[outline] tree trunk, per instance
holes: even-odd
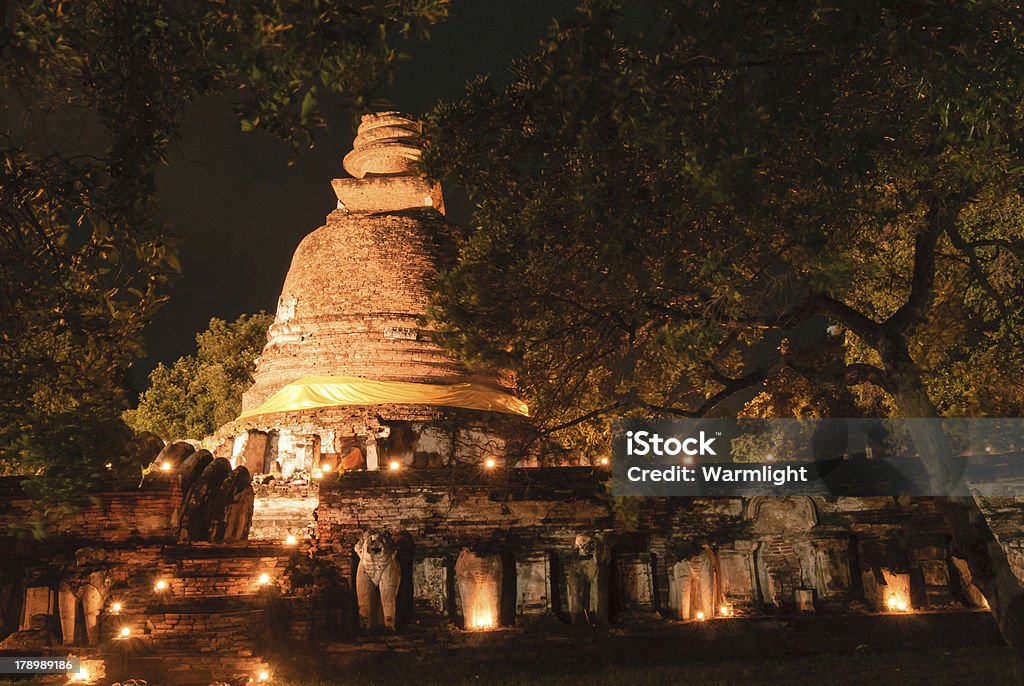
[[[977,501],[960,478],[962,458],[954,454],[950,442],[938,422],[910,422],[910,433],[934,493],[949,493],[953,495],[935,499],[950,529],[957,553],[967,561],[973,580],[985,597],[1002,635],[1014,653],[1019,667],[1024,665],[1024,591],[1008,560],[1006,553],[989,526]],[[902,349],[884,357],[886,369],[892,384],[891,391],[903,418],[938,418],[937,411],[924,386],[919,368],[902,345]]]

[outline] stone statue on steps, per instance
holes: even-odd
[[[214,458],[203,470],[189,491],[187,498],[183,500],[180,519],[181,539],[187,541],[204,541],[209,539],[210,519],[213,502],[220,490],[221,485],[232,469],[228,460],[223,458]]]
[[[573,624],[606,623],[608,619],[608,591],[610,551],[599,534],[589,533],[580,533],[575,539],[572,553],[566,566],[568,608]]]
[[[229,543],[247,540],[252,519],[254,503],[254,495],[251,476],[247,468],[242,465],[233,469],[222,482],[212,501],[210,511],[208,541]]]
[[[356,573],[356,589],[360,624],[365,629],[375,628],[381,625],[390,630],[395,630],[396,605],[398,590],[401,578],[401,572],[397,557],[397,550],[388,532],[381,530],[372,530],[365,532],[354,548],[359,560]]]

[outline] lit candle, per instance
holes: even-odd
[[[703,621],[705,620],[705,616],[704,612],[700,611],[698,611],[696,615],[696,619],[699,621]]]

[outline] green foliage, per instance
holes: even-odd
[[[196,336],[197,354],[179,359],[171,368],[161,364],[152,372],[148,389],[141,396],[138,407],[125,413],[125,421],[135,432],[150,431],[169,440],[188,438],[198,439],[213,433],[219,427],[236,418],[240,411],[242,394],[251,384],[255,360],[265,344],[267,330],[274,316],[261,312],[254,315],[242,315],[230,324],[218,318],[211,319],[209,328]]]
[[[1014,2],[798,2],[767,5],[702,1],[633,3],[583,1],[575,21],[553,27],[541,50],[514,65],[514,83],[499,90],[486,78],[471,83],[463,100],[438,104],[429,124],[426,168],[433,176],[465,187],[476,205],[475,224],[454,267],[442,277],[434,313],[448,346],[470,357],[511,367],[550,428],[590,415],[731,413],[785,370],[809,380],[811,388],[853,384],[854,412],[934,412],[917,391],[921,374],[942,411],[953,411],[963,374],[971,377],[970,412],[1015,412],[1024,409],[1024,389],[999,387],[1004,372],[1017,380],[1024,236],[1016,209],[1024,164],[1024,25]],[[864,389],[867,381],[896,394],[901,407]],[[851,412],[849,392],[842,391],[827,412]],[[830,323],[841,324],[842,336],[824,334]]]
[[[132,1],[58,2],[50,0],[16,0],[4,3],[0,15],[0,381],[0,467],[6,473],[45,473],[50,483],[43,489],[54,504],[86,491],[112,456],[120,455],[129,434],[119,416],[129,406],[128,367],[141,353],[142,330],[165,297],[167,282],[181,270],[171,241],[154,217],[155,174],[190,102],[203,95],[229,94],[244,130],[264,129],[296,145],[312,144],[312,134],[323,122],[319,107],[332,95],[332,104],[360,110],[400,57],[392,45],[402,37],[425,37],[430,24],[445,18],[447,0],[398,0],[382,3],[323,0]]]

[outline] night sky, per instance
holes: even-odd
[[[170,363],[194,351],[196,333],[205,329],[210,317],[229,319],[260,310],[273,311],[294,250],[303,237],[319,227],[337,203],[329,180],[345,175],[340,162],[355,136],[348,113],[324,111],[329,127],[319,132],[315,149],[301,152],[293,166],[288,166],[289,147],[267,133],[243,134],[225,98],[211,98],[193,103],[187,115],[179,141],[172,147],[169,164],[158,175],[161,216],[181,242],[180,253],[184,273],[173,285],[170,298],[146,333],[149,356],[135,365],[135,385],[145,387],[149,371],[159,362]],[[552,19],[571,15],[576,2],[563,0],[520,0],[514,3],[495,0],[464,0],[455,2],[448,22],[432,28],[430,42],[403,46],[412,58],[398,67],[393,84],[379,93],[399,110],[415,114],[429,110],[437,100],[458,98],[467,80],[478,74],[490,73],[499,83],[508,81],[510,61],[536,47]],[[470,209],[456,202],[449,204],[449,219],[465,223]],[[449,202],[457,190],[445,189]]]

